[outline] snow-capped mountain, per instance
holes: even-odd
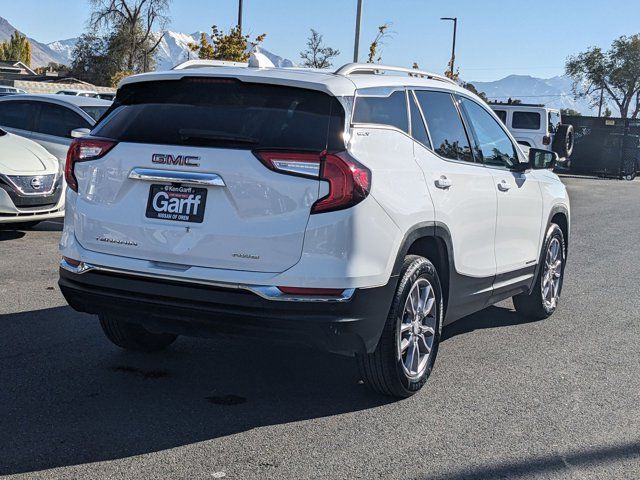
[[[167,70],[178,64],[190,59],[196,58],[196,54],[190,50],[189,44],[199,42],[202,32],[196,32],[191,34],[179,33],[181,32],[166,31],[157,48],[156,55],[156,70]],[[72,39],[61,40],[49,43],[47,47],[64,59],[63,63],[70,65],[73,59],[73,50],[78,39],[73,37]],[[264,54],[278,67],[289,67],[294,65],[292,61],[279,56],[261,47],[257,47],[256,50]]]
[[[506,102],[509,98],[519,99],[524,103],[544,104],[549,107],[562,109],[567,108],[573,109],[585,114],[597,114],[597,110],[592,108],[588,99],[575,99],[572,90],[572,79],[567,76],[558,76],[547,79],[543,79],[525,75],[510,75],[500,80],[489,82],[470,82],[480,91],[485,93],[489,99]]]
[[[51,62],[60,63],[65,63],[62,56],[47,46],[29,37],[32,49],[32,59],[31,66],[34,68],[40,66],[44,66]],[[7,41],[13,35],[16,30],[22,33],[18,30],[5,19],[0,16],[0,42]]]

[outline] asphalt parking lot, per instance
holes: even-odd
[[[449,326],[431,378],[424,390],[406,401],[392,401],[369,392],[361,383],[352,360],[240,338],[229,340],[179,339],[166,353],[145,355],[122,352],[105,340],[96,319],[68,309],[57,287],[57,245],[62,225],[50,221],[29,232],[0,231],[0,474],[26,478],[261,479],[265,478],[522,479],[640,479],[640,182],[565,178],[572,199],[573,223],[566,280],[559,311],[548,321],[528,323],[514,313],[510,300]]]

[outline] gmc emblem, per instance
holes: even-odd
[[[193,167],[198,167],[200,164],[200,157],[194,156],[188,156],[182,155],[174,156],[170,154],[152,154],[152,163],[169,165],[173,165]]]

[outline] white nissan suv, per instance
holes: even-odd
[[[87,137],[74,139],[66,163],[67,198],[59,286],[70,305],[76,310],[98,315],[106,337],[124,349],[152,351],[168,347],[180,334],[202,336],[228,333],[290,340],[357,357],[365,382],[381,393],[405,398],[422,388],[434,365],[443,326],[511,296],[519,313],[542,320],[555,311],[561,291],[569,236],[569,200],[564,186],[551,170],[556,154],[532,148],[527,158],[490,108],[477,97],[446,78],[421,71],[367,64],[349,64],[333,72],[296,69],[237,67],[205,67],[137,75],[123,80],[113,105]]]

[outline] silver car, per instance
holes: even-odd
[[[68,148],[72,138],[71,134],[72,130],[80,128],[91,129],[113,102],[89,97],[58,95],[43,95],[27,94],[25,95],[13,95],[0,98],[0,126],[7,131],[30,139],[41,145],[61,161],[65,161]]]

